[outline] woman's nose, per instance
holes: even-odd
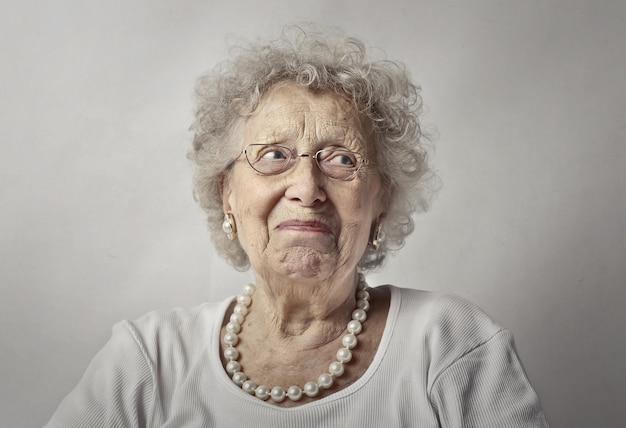
[[[327,178],[320,170],[313,155],[305,154],[297,154],[296,163],[287,174],[286,178],[287,182],[287,187],[285,191],[285,195],[288,199],[296,201],[305,206],[312,206],[325,201],[327,196],[323,186],[326,182]]]

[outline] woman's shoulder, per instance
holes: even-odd
[[[433,352],[443,356],[460,356],[485,343],[500,334],[509,335],[507,331],[476,305],[459,296],[446,293],[411,289],[392,286],[387,286],[391,290],[392,298],[397,308],[397,317],[396,328],[404,331],[414,337],[419,342],[427,346]]]
[[[433,327],[437,326],[441,329],[446,330],[455,327],[471,326],[484,328],[490,331],[503,329],[497,323],[478,306],[464,298],[457,295],[446,293],[398,287],[391,285],[387,285],[392,294],[392,300],[396,300],[401,314],[410,317],[414,317],[416,321],[425,323]]]
[[[221,302],[213,303],[206,303],[193,307],[178,307],[162,311],[152,311],[134,320],[124,320],[118,323],[114,328],[128,330],[137,343],[143,345],[149,353],[155,352],[157,348],[161,349],[171,347],[172,343],[179,347],[194,347],[199,339],[204,339],[199,343],[204,343],[211,336],[214,326],[222,321],[226,309],[232,300],[231,298]]]

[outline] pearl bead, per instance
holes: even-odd
[[[344,367],[342,363],[340,362],[334,362],[329,365],[329,373],[335,377],[340,377],[344,372]]]
[[[307,382],[304,386],[304,394],[305,394],[309,397],[315,397],[318,395],[319,391],[319,387],[316,382],[311,381]]]
[[[365,300],[369,300],[370,299],[370,295],[368,291],[364,290],[359,290],[356,295],[356,298],[360,300],[361,299]]]
[[[230,317],[230,322],[236,322],[241,325],[244,321],[244,316],[238,313],[232,313]]]
[[[235,313],[239,313],[245,317],[247,315],[248,311],[247,307],[245,305],[241,304],[237,304],[234,308],[234,311]]]
[[[256,288],[254,284],[249,283],[244,286],[244,291],[243,289],[244,294],[249,295],[251,295],[250,296],[254,294]]]
[[[276,386],[271,390],[270,395],[271,399],[276,402],[282,402],[286,397],[286,393],[283,387]]]
[[[241,366],[239,362],[235,361],[231,361],[227,363],[226,368],[227,372],[232,375],[233,375],[237,372],[241,371]]]
[[[247,376],[242,372],[238,371],[239,372],[234,373],[232,377],[233,382],[240,386],[242,386],[245,381],[247,380]]]
[[[226,331],[229,332],[234,333],[236,334],[240,332],[241,328],[240,324],[236,322],[229,322],[226,327]]]
[[[241,386],[244,391],[249,394],[254,394],[257,387],[256,383],[250,380],[246,380]]]
[[[239,304],[244,304],[242,305],[249,306],[251,303],[251,296],[246,294],[241,294],[243,295],[238,295],[236,299]]]
[[[352,355],[350,350],[346,348],[342,348],[337,351],[337,358],[340,362],[345,363],[349,362],[352,358]]]
[[[362,322],[363,322],[367,319],[367,315],[365,311],[362,309],[355,309],[352,313],[352,319],[355,320]]]
[[[355,335],[353,334],[345,334],[342,339],[342,343],[346,348],[351,349],[355,347],[357,343],[357,339]]]
[[[361,299],[357,301],[356,306],[359,309],[361,309],[365,311],[368,311],[370,307],[370,305],[368,301],[363,299]]]
[[[239,357],[239,353],[237,349],[233,347],[229,347],[224,350],[224,357],[229,360],[235,360]]]
[[[362,331],[362,325],[359,321],[355,320],[351,320],[347,325],[347,329],[349,333],[358,334]]]
[[[256,388],[255,392],[255,396],[260,399],[264,400],[268,399],[270,395],[270,391],[268,387],[264,385],[261,385]]]
[[[238,337],[236,333],[231,332],[227,332],[224,336],[224,342],[228,344],[228,345],[235,346],[238,342]]]
[[[318,385],[322,388],[327,389],[331,387],[333,383],[333,379],[331,375],[326,373],[324,373],[319,376],[318,381]]]
[[[297,401],[301,399],[302,395],[302,391],[299,387],[294,385],[294,386],[289,387],[287,391],[287,397],[293,401]]]

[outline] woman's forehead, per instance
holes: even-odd
[[[350,101],[335,93],[329,92],[314,92],[294,83],[285,83],[271,89],[262,99],[253,115],[246,122],[246,132],[249,136],[262,134],[277,135],[283,135],[287,137],[294,137],[315,133],[320,137],[329,138],[355,137],[366,138],[370,132],[369,119],[358,113]]]

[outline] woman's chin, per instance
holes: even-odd
[[[328,251],[328,248],[321,248],[298,246],[283,251],[280,255],[278,262],[275,266],[279,272],[287,276],[292,277],[298,276],[303,278],[318,277],[327,277],[337,270],[338,256],[336,251]]]

